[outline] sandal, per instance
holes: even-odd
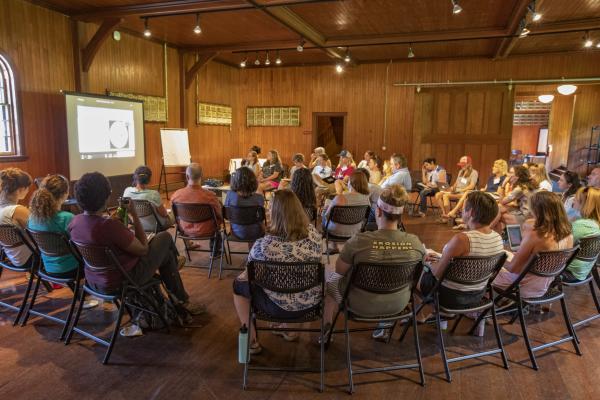
[[[255,342],[251,344],[249,351],[250,355],[257,355],[261,353],[262,352],[262,348],[260,344],[261,343]]]
[[[449,218],[441,217],[437,219],[436,222],[437,223],[443,224],[447,224],[448,223],[448,219]]]

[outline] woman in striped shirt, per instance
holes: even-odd
[[[468,194],[464,204],[463,217],[469,230],[455,235],[444,247],[441,257],[438,261],[435,256],[427,255],[426,261],[434,261],[423,275],[419,285],[423,294],[428,294],[433,288],[438,280],[442,278],[446,269],[453,258],[467,256],[485,257],[496,255],[503,252],[503,244],[501,236],[490,228],[490,224],[498,214],[498,205],[492,197],[483,192],[476,191]],[[442,282],[439,292],[440,303],[444,306],[450,308],[459,307],[466,307],[477,304],[485,294],[487,282],[475,284],[461,284],[454,282]]]

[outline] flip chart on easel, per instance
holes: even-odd
[[[163,158],[163,164],[166,167],[181,166],[187,166],[190,162],[191,158],[189,146],[188,133],[188,129],[160,129],[161,137],[161,142]]]

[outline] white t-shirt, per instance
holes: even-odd
[[[539,185],[539,190],[545,190],[551,192],[552,192],[552,183],[547,180],[543,180]]]
[[[332,171],[331,167],[327,166],[323,167],[319,166],[315,166],[312,172],[314,174],[322,178],[323,179],[328,177],[332,175]]]
[[[17,266],[22,266],[27,263],[32,254],[31,250],[24,244],[16,247],[4,248],[4,251],[11,263]],[[0,206],[0,224],[17,225],[13,218],[14,213],[18,205],[14,204],[4,204]]]

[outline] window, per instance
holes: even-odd
[[[23,156],[21,140],[20,134],[21,130],[16,93],[16,87],[14,74],[8,59],[0,52],[0,159],[9,157],[11,158]]]

